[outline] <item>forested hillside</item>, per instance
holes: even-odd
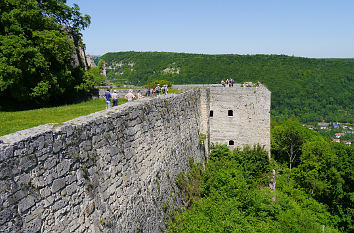
[[[211,55],[156,52],[119,52],[117,53],[107,53],[101,57],[107,62],[108,78],[112,80],[119,79],[128,79],[130,84],[142,85],[156,79],[166,79],[171,81],[175,84],[206,83],[220,83],[221,79],[233,78],[237,84],[247,81],[259,81],[266,85],[272,92],[272,118],[283,119],[293,115],[303,123],[312,123],[324,120],[327,121],[354,122],[353,116],[354,90],[354,59],[317,59],[287,56],[283,55]]]

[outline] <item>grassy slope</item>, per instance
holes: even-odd
[[[0,136],[1,136],[25,129],[48,123],[59,123],[67,121],[75,118],[81,116],[85,115],[105,109],[106,104],[104,100],[100,99],[96,99],[90,101],[84,102],[77,104],[70,105],[66,105],[58,107],[44,108],[32,110],[11,112],[0,112]],[[128,101],[125,99],[119,99],[119,104],[122,104]]]

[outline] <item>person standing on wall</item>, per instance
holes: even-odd
[[[137,99],[143,98],[143,97],[140,90],[138,90],[137,95]]]
[[[114,90],[114,94],[113,92],[112,97],[113,107],[118,106],[118,97],[117,90]]]
[[[157,84],[157,85],[155,89],[156,94],[157,96],[161,94],[160,93],[161,89],[160,84]]]
[[[107,91],[105,93],[106,105],[106,109],[109,109],[111,106],[111,100],[110,102],[111,96],[110,91],[108,88]]]
[[[134,98],[136,98],[134,94],[133,95],[132,90],[128,90],[130,91],[125,95],[125,98],[129,101],[127,102],[132,102]]]

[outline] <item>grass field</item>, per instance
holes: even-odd
[[[67,121],[75,118],[81,116],[85,115],[105,109],[106,105],[105,101],[102,99],[96,99],[77,104],[60,106],[58,107],[44,108],[32,110],[23,111],[5,112],[0,112],[0,136],[16,132],[17,131],[37,126],[42,124],[51,123],[59,123]],[[119,104],[127,103],[127,100],[119,97]]]

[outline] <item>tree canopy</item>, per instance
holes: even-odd
[[[185,205],[184,211],[172,208],[165,212],[165,217],[169,222],[167,232],[321,232],[323,224],[326,232],[353,232],[353,194],[354,166],[353,147],[338,143],[331,142],[317,133],[304,127],[296,121],[289,120],[272,124],[272,134],[278,134],[272,137],[272,159],[268,161],[268,154],[259,147],[246,148],[242,151],[238,149],[232,151],[225,145],[218,145],[212,149],[208,161],[205,166],[192,164],[190,170],[187,174],[181,173],[177,176],[176,181],[178,192]],[[289,167],[290,158],[286,152],[293,144],[296,148],[297,158],[291,170]],[[275,191],[268,188],[270,181],[274,179],[272,169],[276,171],[276,182]],[[291,140],[283,140],[288,134]]]
[[[66,5],[66,1],[62,0],[0,0],[0,92],[2,105],[15,102],[22,104],[37,105],[53,104],[72,99],[73,95],[79,91],[77,87],[84,82],[84,71],[82,67],[77,67],[74,69],[71,65],[71,59],[73,53],[79,45],[83,46],[80,38],[79,31],[87,27],[90,22],[90,17],[86,15],[82,16],[77,5],[70,7]]]

